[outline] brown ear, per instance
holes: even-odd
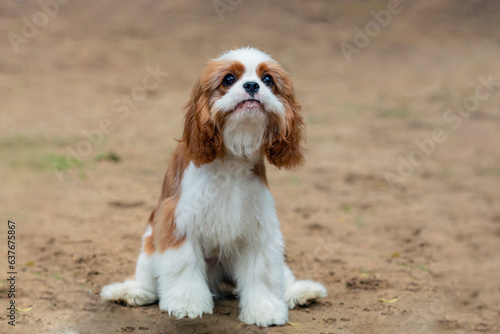
[[[188,156],[194,163],[198,167],[204,164],[209,163],[215,160],[218,155],[222,152],[222,137],[215,123],[211,118],[208,96],[204,92],[198,79],[193,89],[190,100],[185,107],[185,121],[182,141],[186,143]]]
[[[284,167],[288,169],[292,169],[303,165],[304,159],[301,146],[303,138],[303,134],[305,129],[303,119],[299,112],[301,108],[299,103],[295,99],[293,91],[281,101],[285,107],[285,115],[283,118],[273,115],[270,119],[270,126],[268,126],[267,141],[264,147],[264,151],[267,157],[269,162],[279,168]]]

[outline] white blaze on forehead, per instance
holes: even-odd
[[[270,61],[274,61],[269,55],[255,48],[247,47],[229,51],[223,54],[215,60],[231,60],[238,61],[244,65],[245,69],[245,76],[248,77],[256,76],[256,72],[258,65],[263,62]]]

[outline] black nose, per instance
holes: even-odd
[[[243,87],[248,94],[253,97],[258,91],[260,87],[258,83],[256,82],[246,82],[243,86]]]

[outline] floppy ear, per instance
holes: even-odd
[[[185,107],[185,121],[182,141],[186,143],[188,157],[192,160],[197,167],[215,160],[222,151],[222,136],[215,123],[211,118],[209,103],[209,99],[204,92],[201,86],[200,80],[198,80],[193,89],[190,100]]]
[[[285,95],[284,98],[280,98],[285,108],[285,115],[280,117],[275,114],[271,116],[265,145],[264,150],[269,162],[279,168],[284,167],[288,169],[292,169],[303,165],[304,159],[301,146],[305,129],[303,119],[299,112],[301,108],[299,103],[295,100],[295,96],[292,89],[290,93]]]

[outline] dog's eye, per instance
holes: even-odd
[[[268,74],[267,74],[262,77],[262,80],[266,86],[271,87],[269,88],[273,87],[274,83],[272,76]]]
[[[223,82],[223,84],[225,87],[233,85],[236,81],[236,77],[232,74],[228,74],[224,77]]]

